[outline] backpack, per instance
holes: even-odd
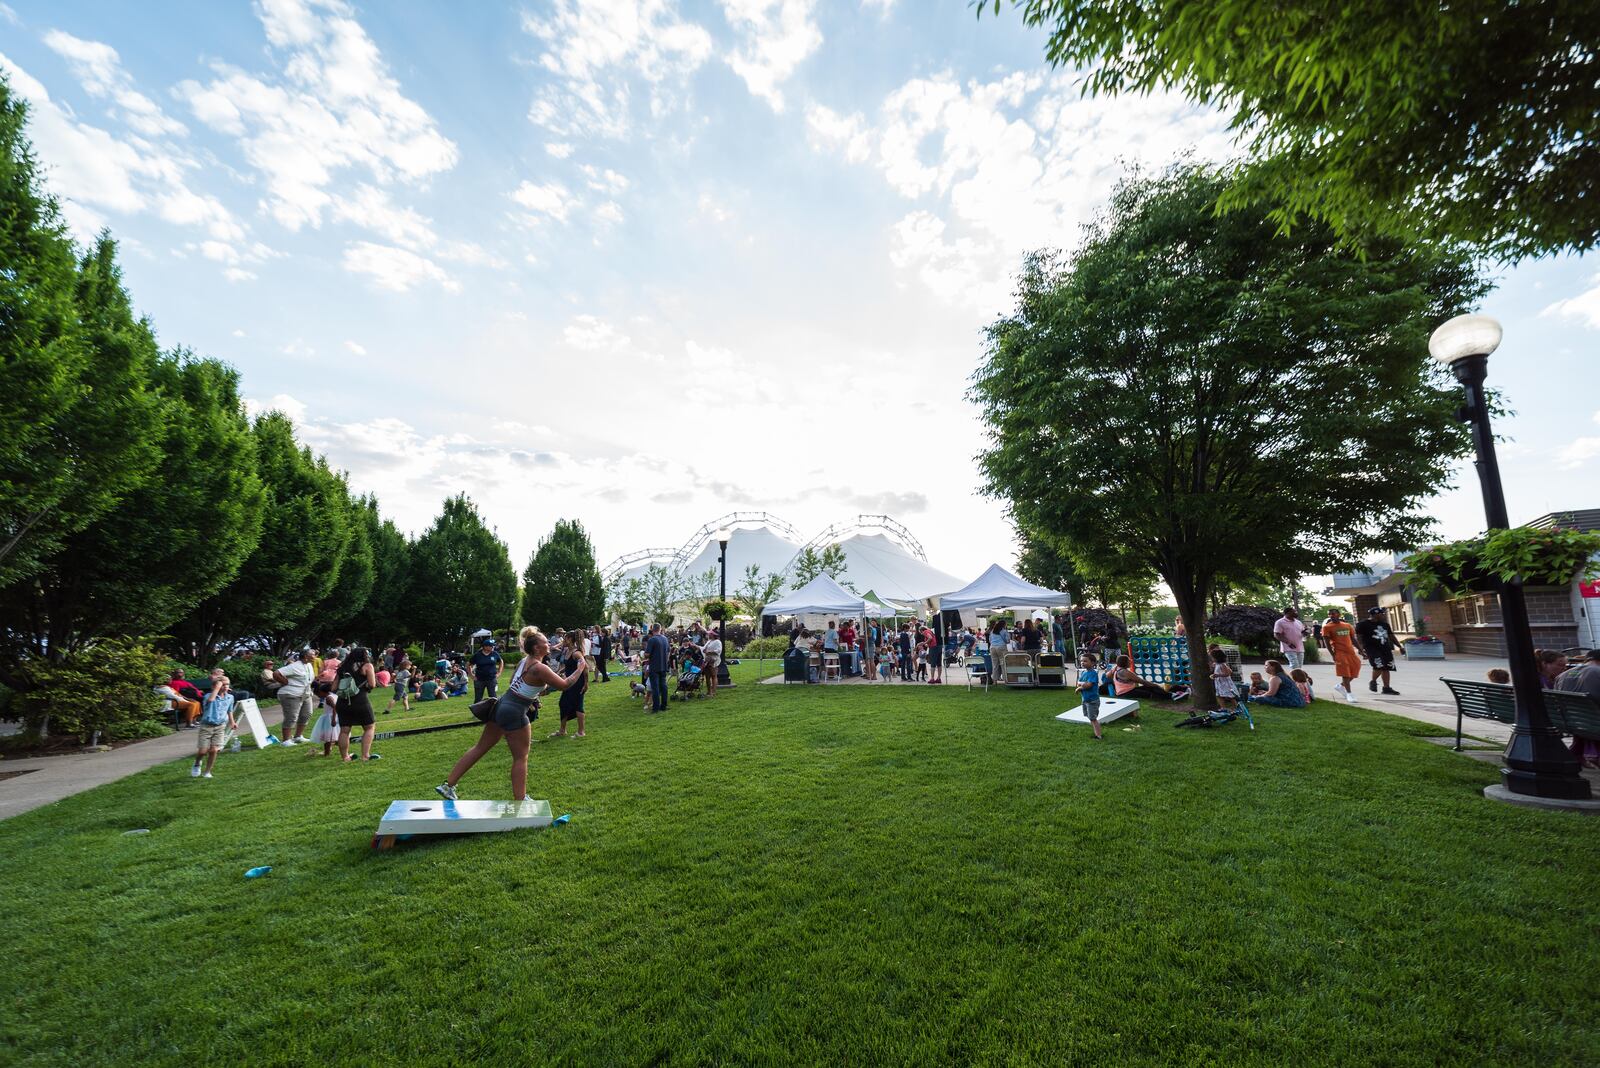
[[[339,677],[336,693],[339,699],[346,700],[353,698],[359,694],[360,690],[353,674],[347,674]]]

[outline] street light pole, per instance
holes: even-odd
[[[722,654],[719,659],[717,684],[719,688],[734,686],[727,665],[729,654],[726,638],[727,578],[727,566],[726,559],[728,543],[731,539],[731,531],[725,528],[717,531],[715,536],[720,546],[720,593],[719,598],[723,606],[722,619],[719,620],[718,639],[722,644]]]
[[[1499,584],[1498,592],[1517,717],[1504,756],[1503,785],[1512,794],[1580,801],[1591,796],[1590,784],[1581,776],[1578,758],[1562,743],[1561,734],[1549,721],[1535,656],[1522,577],[1518,575]],[[1464,389],[1466,401],[1459,416],[1471,426],[1476,455],[1476,464],[1489,531],[1510,528],[1484,387],[1488,359],[1502,339],[1500,324],[1488,316],[1462,315],[1443,323],[1430,338],[1430,353],[1449,367]]]

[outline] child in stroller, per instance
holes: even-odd
[[[676,687],[672,696],[686,701],[695,695],[701,690],[702,672],[699,663],[695,662],[698,658],[692,659],[686,655],[678,678]]]

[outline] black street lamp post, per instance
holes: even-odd
[[[1582,800],[1591,797],[1590,784],[1581,776],[1579,762],[1549,721],[1536,662],[1522,578],[1518,575],[1500,584],[1498,591],[1516,710],[1512,735],[1504,755],[1503,784],[1509,793],[1565,800]],[[1446,322],[1433,333],[1428,346],[1434,358],[1449,366],[1467,395],[1460,418],[1471,425],[1488,530],[1509,529],[1510,525],[1496,456],[1484,385],[1488,357],[1497,347],[1503,334],[1497,321],[1485,315],[1461,315]]]
[[[718,530],[715,535],[720,547],[720,600],[724,609],[722,617],[718,622],[718,638],[722,643],[722,654],[719,660],[717,671],[717,684],[719,688],[734,686],[728,668],[729,651],[726,638],[727,574],[727,549],[731,536],[731,531],[725,528]]]

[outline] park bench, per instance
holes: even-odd
[[[1510,724],[1515,722],[1515,703],[1513,687],[1509,685],[1469,680],[1441,678],[1454,695],[1458,711],[1455,750],[1461,750],[1463,717],[1498,721]],[[1600,705],[1584,694],[1553,690],[1544,690],[1546,711],[1551,724],[1563,733],[1600,742]]]

